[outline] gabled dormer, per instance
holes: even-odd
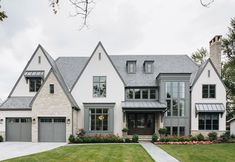
[[[41,86],[44,80],[52,66],[53,63],[54,65],[54,62],[53,58],[49,55],[41,45],[38,45],[38,46],[28,62],[20,76],[9,95],[9,97],[12,96],[34,96],[37,92]]]
[[[135,74],[136,72],[136,60],[127,60],[126,65],[126,69],[128,74]]]

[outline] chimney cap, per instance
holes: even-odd
[[[220,42],[222,37],[222,35],[216,35],[211,39],[210,43],[209,41],[210,47],[213,43],[217,42]]]

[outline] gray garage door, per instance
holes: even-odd
[[[6,140],[9,141],[23,141],[28,142],[32,141],[31,131],[32,127],[32,122],[31,118],[7,118],[6,121]]]
[[[47,118],[39,118],[39,142],[66,142],[66,127],[65,118],[59,117],[53,118],[49,118],[49,117]]]

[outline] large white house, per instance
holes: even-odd
[[[226,98],[226,94],[224,85],[220,78],[221,42],[221,36],[215,36],[210,42],[210,58],[200,66],[196,64],[186,55],[108,55],[100,41],[90,57],[60,57],[55,60],[49,55],[41,45],[39,45],[28,62],[8,97],[0,106],[0,133],[6,141],[58,142],[62,142],[67,141],[70,134],[76,134],[80,129],[84,129],[87,134],[113,134],[122,136],[122,129],[127,127],[129,135],[135,134],[142,135],[151,135],[158,132],[159,128],[167,128],[169,134],[174,135],[185,135],[202,133],[207,134],[208,132],[215,131],[221,133],[225,131],[225,120],[226,114],[225,110]]]

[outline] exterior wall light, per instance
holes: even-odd
[[[70,124],[70,119],[67,119],[67,124]]]
[[[3,122],[3,119],[0,119],[0,124],[4,123]]]
[[[36,119],[34,118],[33,117],[32,123],[35,124],[36,123]]]

